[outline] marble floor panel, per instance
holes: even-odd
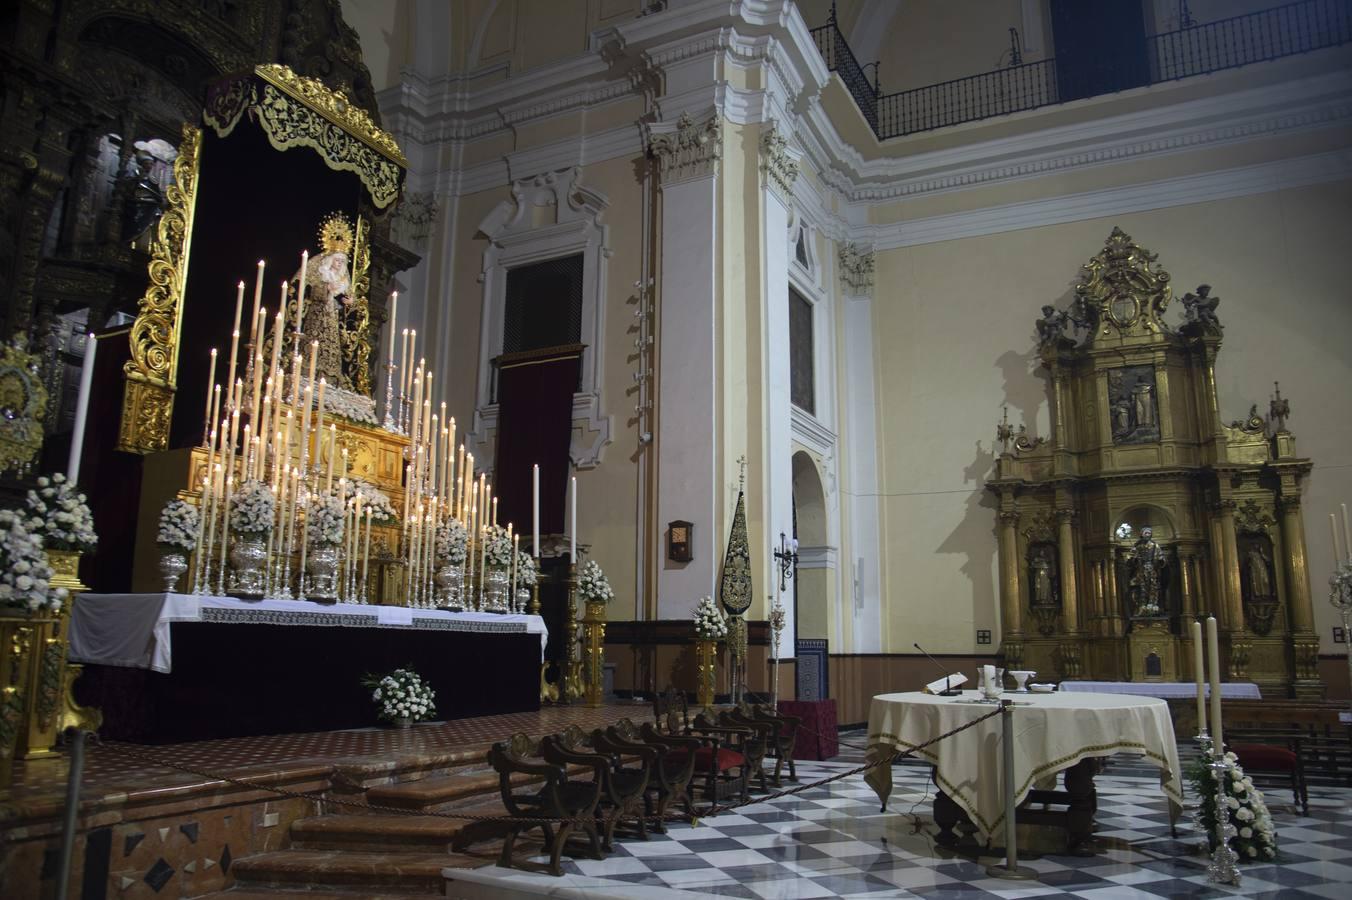
[[[885,813],[860,774],[780,799],[756,802],[726,815],[700,818],[697,828],[678,824],[647,842],[627,839],[602,861],[565,859],[563,884],[546,875],[510,870],[491,870],[504,887],[556,888],[555,896],[602,896],[607,885],[674,889],[677,896],[760,898],[919,897],[937,900],[1028,900],[1075,897],[1090,900],[1149,900],[1237,896],[1296,900],[1352,897],[1352,788],[1310,786],[1310,817],[1299,816],[1288,791],[1276,787],[1265,793],[1278,829],[1280,858],[1274,863],[1244,865],[1239,888],[1213,886],[1207,879],[1203,837],[1186,810],[1173,836],[1157,770],[1118,756],[1096,780],[1099,802],[1096,854],[1089,858],[1051,853],[1020,861],[1037,872],[1035,881],[1009,881],[988,876],[987,866],[1004,860],[974,849],[956,852],[934,843],[933,790],[928,767],[905,761],[894,768],[894,791]],[[798,762],[799,783],[815,781],[862,764],[862,733],[843,733],[842,741],[857,743],[831,762]],[[1193,749],[1183,746],[1179,757],[1186,759]],[[571,880],[586,875],[588,888]]]

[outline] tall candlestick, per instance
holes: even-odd
[[[285,301],[286,283],[283,281],[281,306],[275,318],[272,355],[269,374],[273,381],[275,390],[280,394],[281,384],[279,378],[280,374],[279,369],[281,348],[283,341],[283,337],[285,318]]]
[[[491,523],[495,528],[497,524],[497,515],[498,499],[495,495],[492,499]]]
[[[251,333],[249,343],[249,348],[252,355],[257,338],[257,327],[262,293],[265,268],[265,261],[260,259],[257,264],[256,278],[251,321]]]
[[[84,359],[82,365],[81,376],[67,469],[67,478],[73,485],[78,483],[83,443],[89,404],[97,345],[93,332],[86,335]]]
[[[1341,506],[1341,511],[1343,526],[1343,532],[1347,559],[1352,562],[1352,529],[1349,528],[1349,517],[1347,504],[1343,503]]]
[[[310,347],[310,357],[308,367],[307,382],[312,385],[314,384],[317,359],[317,355],[319,344],[319,340],[312,340]]]
[[[335,464],[337,455],[336,450],[336,426],[330,425],[330,433],[333,439],[330,443],[327,474],[325,485],[326,492],[331,491]]]
[[[395,355],[394,357],[398,301],[398,291],[394,289],[391,293],[390,310],[388,320],[388,341],[387,362],[391,364],[395,363]]]
[[[1331,532],[1333,551],[1333,559],[1335,566],[1341,563],[1341,545],[1339,539],[1338,532],[1337,519],[1333,513],[1329,513],[1330,526]]]
[[[232,340],[227,383],[227,391],[233,391],[235,380],[242,310],[245,287],[245,283],[242,279],[237,286],[237,299],[232,336]],[[233,394],[228,399],[233,403]]]
[[[308,506],[310,497],[307,487],[300,498],[305,510],[305,516],[302,526],[300,558],[298,569],[297,583],[298,587],[298,599],[304,599],[307,557],[308,553],[308,538],[310,521],[312,517]]]
[[[372,509],[368,507],[366,514],[366,521],[361,577],[358,602],[367,602],[369,587],[368,572],[373,514]]]
[[[228,463],[225,472],[225,478],[222,507],[222,530],[220,554],[218,568],[218,582],[217,587],[218,593],[223,593],[225,585],[225,574],[230,530],[229,523],[230,507],[234,480],[232,472],[233,464],[233,458]]]
[[[407,397],[408,391],[408,377],[409,369],[408,365],[409,347],[409,329],[405,327],[402,331],[402,351],[399,363],[400,371],[399,375],[400,383],[400,394],[401,402]]]
[[[533,465],[533,500],[532,511],[533,533],[533,555],[537,561],[540,557],[539,507],[539,481],[540,469],[538,463]]]
[[[408,361],[411,373],[413,366],[413,361],[416,357],[416,347],[417,329],[410,329],[409,336],[409,340]],[[410,380],[410,388],[413,386]]]
[[[294,321],[295,341],[297,345],[303,333],[304,325],[304,302],[308,284],[308,263],[309,259],[308,248],[302,251],[302,260],[300,274],[300,279],[298,287],[296,316]]]
[[[1193,659],[1196,693],[1197,734],[1207,733],[1207,727],[1205,697],[1205,683],[1206,675],[1204,665],[1203,636],[1202,626],[1199,621],[1192,621],[1191,626],[1191,635],[1193,646]]]
[[[519,575],[518,566],[520,534],[512,534],[513,549],[509,593],[509,609],[514,611],[515,607],[518,576]],[[511,533],[511,525],[509,525],[509,533]]]
[[[325,398],[326,379],[322,377],[319,381],[315,438],[314,461],[316,476],[322,463],[322,451],[325,407],[324,396]]]
[[[249,480],[251,477],[251,452],[252,448],[251,431],[252,426],[251,423],[245,423],[243,430],[243,443],[244,463],[243,470],[241,474],[241,480]]]
[[[570,505],[570,527],[569,531],[570,541],[570,562],[576,565],[577,559],[577,481],[576,476],[571,476]]]
[[[1220,658],[1217,623],[1215,616],[1207,618],[1207,632],[1211,701],[1211,734],[1213,741],[1214,755],[1219,756],[1225,755],[1222,722],[1220,667]]]
[[[217,358],[217,349],[213,347],[210,351],[210,357],[209,376],[206,386],[204,417],[203,442],[205,446],[212,424],[212,415],[211,411],[212,399],[212,392],[215,381]]]
[[[258,416],[261,399],[262,378],[265,359],[260,349],[254,356],[254,366],[250,412],[250,422],[257,428],[259,423]]]

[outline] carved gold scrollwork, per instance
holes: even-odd
[[[1076,304],[1094,328],[1092,340],[1097,341],[1115,331],[1123,336],[1157,334],[1167,329],[1161,318],[1171,299],[1170,275],[1164,270],[1152,267],[1158,256],[1135,243],[1131,236],[1114,226],[1101,251],[1084,265],[1082,279],[1075,287]]]
[[[352,259],[352,303],[347,311],[341,334],[344,359],[348,361],[351,381],[351,389],[364,396],[371,396],[370,357],[371,352],[370,329],[370,223],[366,218],[358,216],[356,225]]]
[[[119,449],[144,454],[167,448],[172,399],[176,381],[176,367],[184,288],[186,280],[197,188],[202,132],[185,124],[174,170],[174,182],[166,191],[166,208],[158,224],[149,266],[149,286],[139,302],[137,316],[129,334],[131,358],[124,366],[127,382],[125,388]]]

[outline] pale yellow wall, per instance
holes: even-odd
[[[883,93],[892,93],[963,77],[998,68],[1008,63],[1009,27],[1023,28],[1020,0],[907,0],[898,2],[879,52]],[[861,64],[873,61],[860,59]]]
[[[995,516],[981,486],[992,465],[992,436],[1003,404],[1037,436],[1048,433],[1045,383],[1035,374],[1033,324],[1042,303],[1064,305],[1079,266],[1097,251],[1114,224],[1159,254],[1159,264],[1173,276],[1176,294],[1207,281],[1223,299],[1219,311],[1226,333],[1216,370],[1223,419],[1240,418],[1254,401],[1264,410],[1275,378],[1291,401],[1298,450],[1316,464],[1304,498],[1315,612],[1327,653],[1334,616],[1324,597],[1332,559],[1326,515],[1340,501],[1352,501],[1352,429],[1347,416],[1346,386],[1352,382],[1352,357],[1346,350],[1352,324],[1344,264],[1352,214],[1352,183],[1344,182],[879,252],[876,299],[881,484],[884,519],[885,596],[890,623],[887,650],[901,651],[915,641],[948,653],[972,651],[975,628],[996,628]]]
[[[342,17],[359,35],[363,59],[371,73],[373,89],[379,91],[399,83],[401,69],[411,62],[413,27],[413,0],[341,0]]]
[[[581,55],[586,51],[590,33],[595,29],[636,16],[641,8],[640,0],[469,0],[465,7],[470,43],[466,62],[469,70],[506,62],[514,74]]]

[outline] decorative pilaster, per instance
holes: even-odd
[[[1245,631],[1245,625],[1242,607],[1242,596],[1235,522],[1235,512],[1236,504],[1234,500],[1222,500],[1215,508],[1220,533],[1221,543],[1218,561],[1220,565],[1221,603],[1225,613],[1224,624],[1232,632],[1239,633]]]
[[[648,153],[657,160],[659,177],[663,186],[693,178],[707,177],[716,174],[722,151],[721,119],[716,115],[701,123],[695,123],[687,112],[683,112],[674,126],[654,125],[650,130],[648,140]]]
[[[1017,528],[1020,516],[1012,510],[1002,510],[999,514],[999,537],[998,548],[1000,572],[1000,593],[1004,635],[1008,639],[1022,636],[1020,576],[1020,569],[1017,546]],[[1007,494],[1002,497],[1002,503],[1008,498]]]
[[[774,123],[770,123],[762,132],[760,145],[761,155],[761,170],[766,175],[767,184],[781,192],[785,198],[792,198],[794,183],[799,173],[799,163],[787,140]]]
[[[840,279],[848,294],[855,296],[871,296],[874,287],[875,255],[872,249],[865,250],[861,246],[847,241],[840,246],[838,256]]]
[[[1075,561],[1077,544],[1074,525],[1077,517],[1074,510],[1066,508],[1056,510],[1058,525],[1058,546],[1059,568],[1063,621],[1066,634],[1075,635],[1080,631],[1076,569]]]
[[[1290,612],[1292,632],[1299,635],[1314,634],[1313,608],[1306,552],[1305,536],[1299,494],[1282,494],[1278,499],[1282,545],[1285,557],[1284,566],[1287,578],[1287,601]]]

